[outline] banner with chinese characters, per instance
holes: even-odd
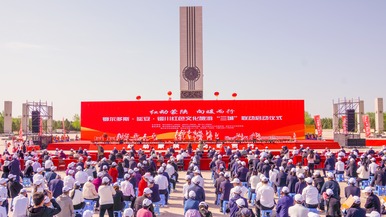
[[[367,137],[368,139],[371,135],[370,120],[368,115],[363,115],[362,117],[363,125],[365,132],[366,139]]]
[[[315,125],[317,130],[317,135],[320,137],[322,137],[322,125],[320,115],[315,115],[314,118]]]
[[[348,134],[347,123],[347,118],[344,114],[341,118],[342,118],[343,132],[344,134]]]
[[[298,138],[304,138],[304,100],[298,100],[191,100],[174,101],[132,101],[110,102],[81,102],[81,139],[96,141],[102,140],[133,141],[172,140],[176,141],[225,140],[252,140],[262,136],[292,136],[295,132]]]

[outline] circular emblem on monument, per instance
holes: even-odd
[[[186,81],[197,81],[199,79],[200,75],[199,69],[196,67],[186,67],[183,72],[183,76]]]

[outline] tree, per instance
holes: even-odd
[[[309,112],[305,111],[304,115],[305,125],[314,125],[314,120],[313,118]]]
[[[73,116],[73,120],[71,124],[72,130],[76,131],[80,131],[81,127],[80,122],[80,118],[78,114],[76,114]]]
[[[321,120],[323,130],[324,129],[332,129],[332,118],[323,118]]]

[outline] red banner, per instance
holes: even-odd
[[[317,130],[317,135],[320,137],[322,137],[322,125],[320,115],[315,115],[314,118],[315,125]]]
[[[258,138],[262,136],[292,136],[295,132],[298,138],[304,138],[304,100],[202,100],[192,101],[188,100],[178,101],[138,101],[116,102],[81,102],[81,136],[83,140],[104,140],[115,137],[119,140],[197,140],[238,140]]]
[[[369,116],[367,115],[363,115],[362,118],[364,128],[365,132],[365,134],[366,138],[367,138],[371,136],[371,132],[370,123]]]
[[[344,134],[348,134],[347,123],[348,125],[347,121],[347,117],[344,115],[340,118],[342,118],[343,132]]]

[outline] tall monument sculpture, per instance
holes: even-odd
[[[180,7],[180,99],[203,99],[203,40],[202,27],[202,7],[201,6],[197,7]]]

